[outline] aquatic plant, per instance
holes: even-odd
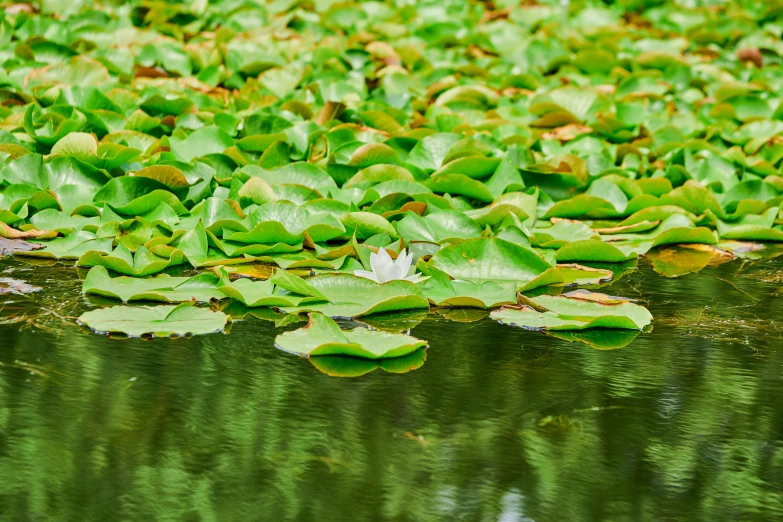
[[[413,254],[408,254],[404,248],[400,252],[394,260],[382,246],[377,253],[373,252],[370,256],[371,271],[363,270],[354,270],[354,275],[368,279],[380,283],[384,283],[395,280],[404,280],[417,283],[423,280],[425,276],[416,273],[409,275],[413,259]]]
[[[107,2],[58,11],[13,9],[0,20],[6,54],[0,135],[0,250],[16,256],[74,261],[77,266],[107,269],[90,273],[84,292],[128,301],[202,302],[226,300],[293,313],[318,311],[333,317],[356,317],[436,307],[492,309],[524,305],[526,295],[606,284],[641,258],[669,277],[693,273],[711,264],[773,251],[772,243],[783,243],[783,196],[778,52],[769,29],[780,15],[773,6],[745,6],[741,23],[730,9],[689,8],[686,22],[662,6],[639,11],[635,4],[594,2],[507,6],[458,0],[417,7],[367,4],[326,5],[209,3],[159,5],[138,1],[125,8]],[[151,279],[135,285],[114,275],[138,278],[191,270],[182,280]],[[297,282],[279,275],[283,270],[311,282],[309,290]],[[377,291],[378,300],[352,295]],[[242,275],[270,281],[236,281]]]

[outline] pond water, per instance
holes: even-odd
[[[641,334],[623,349],[605,350],[479,319],[481,314],[460,312],[407,318],[414,336],[430,341],[425,360],[418,369],[401,374],[366,367],[341,369],[366,375],[342,379],[322,373],[312,362],[274,349],[275,323],[250,316],[233,324],[230,333],[183,339],[112,339],[83,332],[71,319],[86,308],[74,268],[35,266],[7,260],[0,262],[2,274],[47,288],[38,294],[0,296],[0,378],[0,520],[313,521],[542,521],[780,520],[783,515],[783,409],[778,401],[783,389],[783,306],[781,260],[729,262],[674,279],[662,277],[645,260],[601,291],[641,300],[655,316],[653,332]]]

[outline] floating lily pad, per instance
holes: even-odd
[[[381,284],[367,279],[347,274],[322,274],[303,282],[310,288],[302,289],[301,282],[295,286],[276,278],[276,284],[300,295],[312,295],[321,296],[326,299],[326,303],[303,304],[297,307],[283,307],[285,312],[295,312],[316,311],[332,317],[348,318],[365,316],[382,313],[429,308],[429,302],[421,290],[414,284],[408,281],[396,280]]]
[[[152,278],[143,278],[123,276],[112,278],[104,266],[94,266],[88,273],[83,283],[82,289],[84,293],[118,299],[124,302],[135,301],[155,301],[175,303],[188,301],[197,302],[207,302],[211,300],[223,298],[227,295],[218,289],[219,279],[215,275],[207,273],[191,277],[173,277],[164,273]]]
[[[594,268],[576,264],[558,264],[557,267],[563,276],[564,280],[564,286],[597,285],[611,281],[614,273],[610,270],[598,268]]]
[[[591,328],[612,328],[640,330],[651,324],[652,316],[645,308],[622,298],[617,298],[603,294],[584,291],[576,291],[559,296],[541,296],[529,299],[531,306],[525,305],[518,307],[505,307],[490,313],[491,317],[503,323],[532,330],[581,330]]]
[[[129,337],[135,337],[150,336],[155,337],[199,335],[220,332],[225,328],[229,320],[228,316],[221,312],[215,312],[208,309],[196,307],[188,303],[184,303],[176,306],[157,306],[153,307],[139,306],[117,306],[89,311],[81,315],[78,319],[80,323],[101,334],[123,334]]]
[[[503,282],[487,281],[478,283],[470,281],[451,280],[447,274],[434,267],[422,262],[416,266],[426,275],[430,278],[418,285],[433,305],[441,307],[452,307],[493,308],[504,305],[516,304],[516,283],[507,281]]]
[[[489,239],[481,238],[468,240],[450,245],[440,250],[429,262],[435,267],[455,279],[471,281],[478,283],[489,281],[514,283],[519,290],[527,290],[546,285],[564,282],[562,274],[539,254],[531,249],[497,238]]]
[[[140,247],[133,253],[121,242],[112,252],[108,253],[92,250],[85,253],[78,258],[77,265],[86,267],[101,266],[119,273],[139,277],[157,273],[169,267],[180,265],[185,262],[185,254],[179,249],[157,249],[158,251],[166,250],[162,253],[168,254],[168,257],[156,255],[144,246]]]
[[[341,355],[367,359],[387,359],[408,355],[427,346],[427,342],[402,334],[375,331],[364,328],[359,328],[343,331],[332,319],[322,314],[310,313],[308,325],[298,330],[278,335],[274,343],[278,348],[288,352],[307,357]]]

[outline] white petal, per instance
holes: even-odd
[[[430,278],[430,276],[426,276],[421,273],[416,273],[414,274],[406,277],[405,280],[415,283],[419,283],[424,281]]]
[[[379,248],[375,266],[373,266],[373,271],[375,272],[378,282],[383,283],[394,279],[394,262],[388,252],[384,248]]]
[[[416,271],[415,265],[413,265],[413,254],[411,253],[407,255],[405,266],[406,264],[406,269],[404,275],[406,276],[415,273]]]
[[[364,270],[355,270],[354,273],[355,276],[368,279],[377,282],[379,282],[373,272]]]
[[[370,254],[370,263],[371,269],[374,273],[378,273],[379,270],[381,270],[381,264],[379,256],[375,253],[374,252]]]
[[[393,279],[404,279],[408,272],[410,267],[410,260],[400,253],[395,261],[393,269]]]
[[[390,255],[384,248],[380,247],[378,250],[378,254],[377,254],[381,261],[387,265],[389,265],[393,264],[393,261]]]

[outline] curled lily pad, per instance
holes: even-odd
[[[652,242],[626,243],[618,243],[605,242],[599,239],[587,239],[568,243],[559,248],[556,253],[556,257],[559,262],[602,262],[619,263],[631,260],[637,258],[640,253],[644,253],[652,246]]]
[[[219,269],[220,283],[218,290],[223,295],[234,299],[249,307],[294,307],[314,302],[323,302],[327,300],[303,281],[301,285],[294,283],[286,286],[297,288],[303,295],[298,294],[282,287],[275,287],[275,281],[285,280],[290,282],[299,279],[295,276],[291,275],[284,271],[280,271],[276,278],[267,280],[253,280],[242,278],[232,281],[224,269]]]
[[[429,262],[435,267],[455,279],[466,280],[480,283],[486,281],[496,281],[513,282],[518,289],[525,290],[556,283],[561,283],[565,280],[560,272],[539,254],[531,249],[497,238],[482,238],[467,240],[447,246],[434,255]]]
[[[429,301],[418,287],[409,281],[395,280],[380,284],[368,279],[347,274],[336,273],[319,275],[305,281],[298,278],[294,285],[292,281],[283,281],[276,277],[275,282],[284,288],[301,295],[312,295],[324,297],[328,302],[302,305],[297,307],[284,307],[284,311],[291,312],[317,311],[332,317],[348,318],[365,316],[380,313],[429,308]]]
[[[647,309],[622,298],[617,298],[603,294],[584,291],[577,291],[559,296],[541,296],[529,299],[532,306],[524,305],[520,307],[505,307],[490,313],[491,317],[503,323],[532,330],[582,330],[590,328],[612,328],[641,330],[650,324],[652,317]]]
[[[199,335],[220,332],[225,328],[229,320],[228,316],[221,312],[215,312],[208,309],[196,307],[189,303],[185,303],[175,306],[157,306],[153,307],[139,306],[117,306],[89,311],[81,315],[78,319],[79,323],[87,326],[96,333],[105,334],[123,334],[130,337],[151,336],[155,337]]]
[[[721,239],[743,240],[750,241],[772,241],[779,242],[783,241],[783,229],[774,226],[779,210],[777,207],[766,210],[763,214],[757,215],[750,214],[743,216],[739,219],[733,222],[728,222],[718,219],[717,222],[717,232]]]
[[[59,237],[45,243],[43,248],[15,252],[19,255],[55,259],[78,259],[86,253],[91,251],[101,253],[108,253],[112,251],[112,239],[108,238],[98,238],[95,234],[84,230],[80,230],[63,237]]]
[[[171,266],[181,265],[185,260],[185,254],[179,249],[165,249],[166,258],[155,254],[142,245],[133,253],[121,242],[115,249],[108,253],[92,250],[85,253],[78,259],[77,265],[86,267],[101,266],[122,274],[140,277],[157,273]],[[160,251],[164,249],[156,249]]]
[[[584,266],[576,264],[558,264],[557,267],[563,276],[564,280],[564,286],[596,285],[609,282],[613,277],[613,272],[609,270]]]
[[[257,210],[250,214],[243,224],[247,230],[239,231],[224,231],[223,239],[246,244],[264,244],[283,243],[291,245],[304,242],[305,234],[313,241],[321,242],[333,239],[346,233],[346,229],[337,218],[329,214],[313,212],[286,201],[281,201],[260,206]]]
[[[507,281],[486,281],[478,283],[470,281],[458,280],[453,280],[444,272],[424,262],[420,262],[417,267],[430,278],[418,285],[433,305],[441,307],[456,308],[464,307],[479,308],[491,308],[511,304],[516,304],[516,283]]]
[[[189,278],[185,277],[173,277],[166,274],[161,274],[152,278],[143,278],[123,276],[112,278],[104,266],[94,266],[88,273],[83,283],[82,291],[86,294],[96,295],[118,299],[124,302],[135,301],[155,301],[175,303],[188,301],[197,302],[208,302],[213,299],[221,299],[226,295],[218,289],[219,279],[214,275],[206,273]]]
[[[367,359],[388,359],[407,355],[427,346],[427,342],[404,334],[375,331],[364,328],[358,328],[343,331],[332,319],[322,314],[310,313],[308,325],[298,330],[278,335],[275,341],[275,346],[284,351],[307,357],[341,355]]]
[[[440,242],[453,242],[461,239],[478,238],[482,232],[482,227],[474,220],[460,211],[452,210],[431,213],[423,217],[409,211],[404,218],[396,223],[397,232],[406,242],[417,241]]]

